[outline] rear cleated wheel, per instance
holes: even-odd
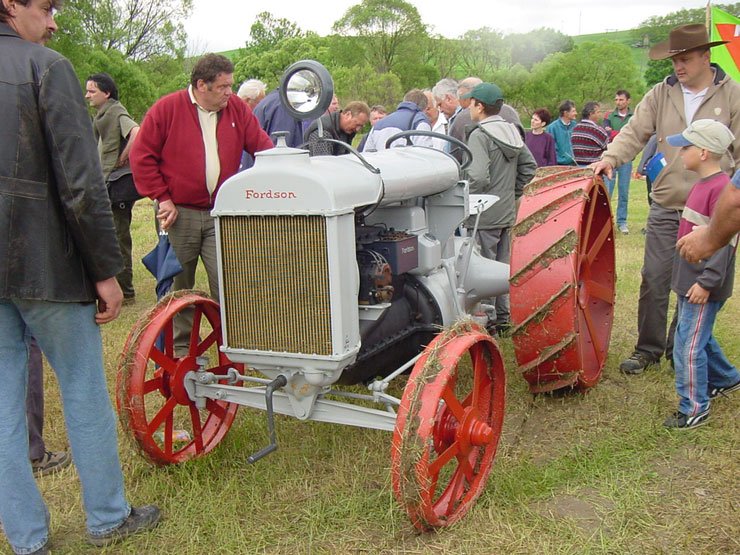
[[[534,394],[568,387],[587,389],[597,385],[606,361],[613,322],[616,278],[613,226],[608,195],[601,180],[588,169],[571,169],[553,173],[531,183],[525,190],[512,235],[512,250],[510,270],[511,333],[520,370]]]
[[[448,526],[461,518],[469,511],[486,485],[502,429],[505,400],[505,376],[503,360],[498,347],[491,337],[475,324],[465,323],[438,335],[426,349],[414,367],[403,394],[397,417],[391,452],[393,491],[417,529],[425,530]]]
[[[157,465],[177,464],[207,454],[217,446],[231,427],[239,405],[208,399],[203,409],[198,409],[186,391],[184,377],[188,372],[197,371],[204,360],[208,361],[204,370],[219,375],[225,375],[229,368],[243,369],[232,363],[220,350],[222,340],[219,305],[211,299],[194,291],[181,291],[166,296],[136,323],[127,340],[120,359],[117,378],[117,408],[124,430],[130,434],[144,455]],[[176,357],[174,341],[174,319],[185,311],[192,311],[193,322],[187,351]]]

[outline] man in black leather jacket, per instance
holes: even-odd
[[[156,507],[131,509],[124,496],[123,479],[117,452],[116,422],[106,388],[99,325],[112,321],[119,313],[123,295],[114,276],[123,268],[90,121],[76,75],[66,58],[42,46],[57,28],[54,19],[58,0],[0,0],[0,115],[0,260],[4,261],[0,275],[0,507],[1,525],[15,553],[49,553],[48,513],[35,482],[28,456],[25,398],[28,350],[23,336],[32,334],[55,370],[62,393],[67,430],[82,488],[90,543],[103,546],[140,529],[152,527],[160,518]]]

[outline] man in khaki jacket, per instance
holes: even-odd
[[[620,371],[629,374],[638,374],[659,362],[662,355],[672,362],[674,320],[666,333],[671,274],[679,221],[689,190],[698,177],[695,173],[684,169],[678,150],[665,142],[665,136],[681,133],[694,119],[711,119],[719,121],[729,127],[736,138],[723,160],[723,169],[729,172],[740,163],[740,85],[727,76],[719,66],[710,63],[710,48],[725,42],[709,42],[705,27],[700,24],[678,26],[670,32],[669,39],[654,46],[648,55],[655,60],[671,58],[675,72],[648,92],[635,110],[633,117],[611,144],[600,161],[591,166],[596,173],[611,176],[613,169],[634,158],[642,149],[652,134],[657,134],[658,150],[665,157],[666,165],[653,182],[652,199],[647,223],[645,249],[638,312],[638,339],[633,354],[620,364]]]

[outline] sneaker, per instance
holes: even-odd
[[[88,541],[93,545],[100,547],[108,546],[138,532],[152,529],[157,526],[161,518],[161,512],[155,505],[148,505],[136,508],[132,508],[130,513],[123,523],[114,529],[99,535],[88,534]]]
[[[618,226],[618,230],[623,234],[629,234],[629,230],[627,225],[625,224],[621,224]]]
[[[694,416],[688,416],[678,411],[675,412],[664,421],[663,426],[670,429],[686,429],[698,427],[706,423],[709,416],[709,409],[705,410],[705,411]]]
[[[639,374],[651,367],[658,365],[658,361],[642,353],[635,351],[630,357],[622,362],[619,367],[620,371],[626,374],[633,374],[631,375]]]
[[[127,306],[134,305],[136,302],[136,298],[133,294],[132,296],[124,296],[124,298],[122,302],[122,306]]]
[[[729,393],[740,390],[740,381],[739,381],[733,385],[725,387],[717,387],[710,389],[709,394],[709,398],[713,399],[719,396],[729,397],[728,396]]]
[[[66,451],[57,452],[53,452],[46,450],[42,458],[31,461],[33,471],[38,476],[44,476],[56,472],[65,468],[71,463],[71,457]]]

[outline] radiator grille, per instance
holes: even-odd
[[[332,355],[330,302],[325,219],[319,216],[230,216],[220,218],[220,223],[225,311],[227,327],[227,343],[229,348],[326,355]]]

